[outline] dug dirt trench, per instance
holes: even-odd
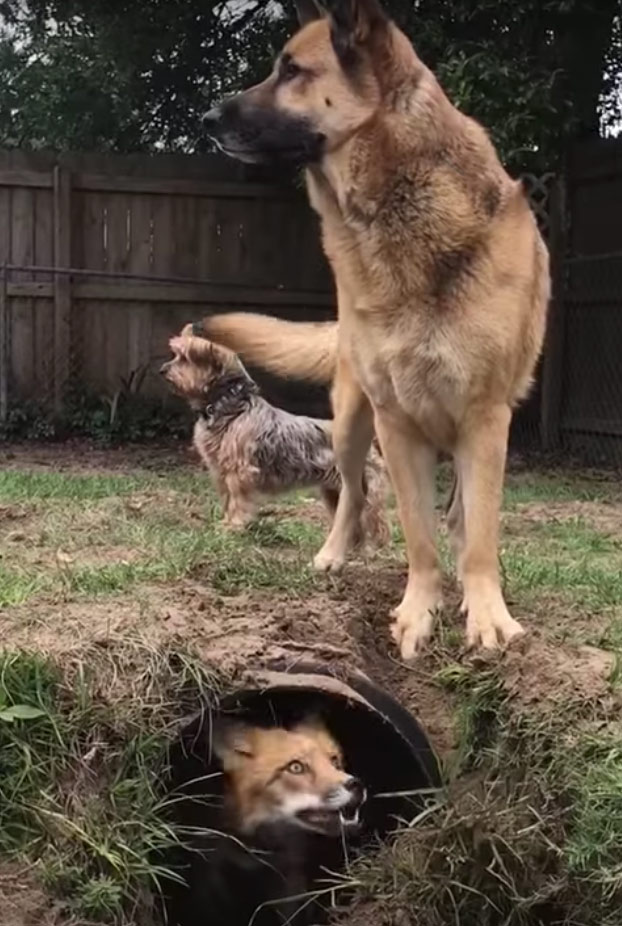
[[[203,926],[208,915],[210,926],[271,926],[285,922],[298,926],[326,922],[331,906],[348,900],[343,879],[347,864],[372,845],[386,839],[399,823],[410,822],[421,810],[432,791],[440,786],[440,770],[433,750],[421,723],[398,702],[359,671],[345,671],[317,662],[288,665],[282,661],[246,673],[246,684],[188,723],[171,752],[171,792],[175,797],[173,818],[188,835],[189,848],[167,857],[163,863],[182,874],[185,884],[174,885],[165,896],[165,921],[174,926]],[[304,872],[295,891],[277,852],[242,849],[236,838],[227,833],[223,817],[223,776],[213,748],[213,731],[222,716],[235,717],[253,725],[290,727],[309,714],[320,715],[343,750],[345,768],[366,785],[367,797],[361,809],[361,825],[355,837],[296,834],[286,853],[298,853]]]

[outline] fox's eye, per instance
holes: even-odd
[[[333,754],[330,758],[331,763],[336,767],[334,768],[341,769],[342,767],[342,762],[341,757],[337,754]]]
[[[295,775],[299,775],[305,773],[305,764],[298,760],[294,760],[289,763],[286,770]]]

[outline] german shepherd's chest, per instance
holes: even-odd
[[[363,189],[337,195],[325,185],[311,180],[311,201],[321,217],[325,251],[334,271],[339,295],[340,349],[350,358],[360,382],[376,408],[407,413],[440,447],[451,446],[455,438],[455,423],[461,419],[482,371],[481,365],[476,372],[469,356],[468,311],[463,310],[473,299],[481,278],[480,267],[485,259],[485,244],[477,201],[461,188],[448,168],[434,168],[416,177],[404,176],[390,184],[382,196],[367,196]]]
[[[342,347],[354,368],[357,378],[376,410],[391,414],[406,415],[416,423],[435,445],[448,450],[453,446],[456,434],[456,425],[464,411],[465,398],[469,391],[470,371],[454,339],[443,331],[431,331],[425,323],[417,325],[418,319],[411,319],[407,326],[398,324],[378,327],[373,320],[358,317],[356,325],[347,325]]]

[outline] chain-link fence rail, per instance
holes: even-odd
[[[91,394],[113,411],[121,392],[164,401],[166,391],[155,372],[167,352],[167,339],[187,322],[209,311],[252,310],[299,320],[334,318],[333,284],[319,243],[317,224],[301,192],[258,179],[240,179],[237,168],[208,157],[143,158],[30,155],[4,162],[0,151],[0,425],[28,403],[55,417]],[[593,231],[593,214],[583,231],[586,183],[591,197],[597,185],[593,156],[576,168],[570,161],[568,177],[523,175],[524,188],[551,251],[555,287],[547,344],[531,397],[515,414],[511,444],[517,451],[571,452],[597,462],[622,462],[622,309],[622,260],[603,246],[611,231]],[[294,411],[329,414],[327,392],[298,384],[281,384],[264,375],[262,384],[272,399]],[[601,212],[614,207],[605,193],[597,198]]]
[[[589,464],[622,467],[622,226],[620,204],[622,200],[622,140],[599,140],[577,144],[568,154],[563,184],[558,185],[553,251],[554,290],[543,371],[543,389],[546,399],[543,408],[542,446],[544,450]]]
[[[89,270],[84,268],[5,264],[0,269],[0,423],[7,420],[13,410],[35,407],[40,416],[62,418],[88,395],[109,405],[123,394],[158,400],[170,398],[157,372],[162,362],[170,356],[167,340],[187,323],[211,311],[244,310],[262,311],[290,319],[303,318],[326,319],[335,317],[331,293],[286,291],[266,287],[259,289],[241,283],[179,277]],[[328,416],[331,407],[326,390],[310,388],[305,384],[281,384],[261,370],[252,370],[265,389],[277,403],[296,411]]]

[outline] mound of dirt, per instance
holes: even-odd
[[[60,908],[50,902],[50,897],[36,883],[31,871],[18,865],[4,864],[0,866],[0,920],[3,926],[70,926],[67,920],[61,921]]]

